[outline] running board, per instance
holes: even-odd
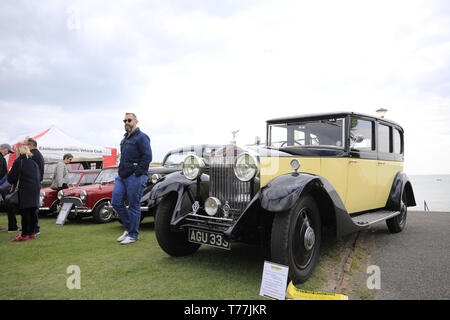
[[[377,211],[369,213],[362,214],[351,218],[356,225],[363,227],[367,227],[376,223],[381,222],[394,217],[400,214],[400,211],[391,211],[379,210],[381,211]]]

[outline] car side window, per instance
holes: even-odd
[[[378,152],[385,153],[389,153],[390,151],[390,127],[385,125],[380,124],[378,127],[378,137],[377,135],[378,141]]]
[[[393,153],[397,154],[401,154],[402,153],[402,149],[401,134],[399,130],[395,128],[393,130]]]
[[[356,118],[352,118],[350,126],[350,145],[351,149],[359,151],[373,151],[373,122]]]

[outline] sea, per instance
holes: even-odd
[[[441,211],[450,212],[450,175],[408,175],[412,185],[417,205],[414,207],[409,207],[408,210],[433,211]]]

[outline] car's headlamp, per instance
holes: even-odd
[[[191,180],[194,180],[202,174],[205,168],[205,163],[202,158],[199,157],[195,155],[188,155],[184,160],[182,164],[182,169],[183,173],[186,177],[187,178]]]
[[[87,192],[84,190],[82,190],[80,194],[80,198],[83,202],[84,201],[87,199]]]
[[[63,192],[61,189],[59,192],[58,190],[57,196],[58,200],[61,200],[63,197]]]
[[[151,181],[154,185],[155,184],[163,177],[159,174],[153,174],[151,177]]]
[[[259,163],[258,158],[248,153],[242,153],[236,158],[235,163],[234,171],[237,178],[242,181],[246,182],[251,180],[257,175],[259,168]]]
[[[209,197],[205,202],[205,209],[206,213],[210,216],[214,216],[218,211],[218,210],[221,206],[221,204],[220,200],[214,197]]]
[[[43,201],[44,200],[46,196],[45,192],[41,192],[40,195],[40,200]]]

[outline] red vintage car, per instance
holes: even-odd
[[[69,219],[81,218],[87,216],[93,216],[95,221],[98,223],[104,223],[112,221],[116,215],[111,206],[112,193],[114,186],[115,179],[118,174],[118,166],[113,166],[102,169],[96,178],[93,184],[74,188],[65,189],[58,192],[57,196],[60,201],[60,207],[65,203],[71,203],[72,207],[68,216]]]
[[[69,173],[69,188],[68,190],[82,186],[88,185],[93,183],[101,170],[97,169],[98,170],[74,170]],[[58,212],[58,206],[57,191],[50,188],[51,187],[41,188],[40,195],[40,213],[54,214]]]

